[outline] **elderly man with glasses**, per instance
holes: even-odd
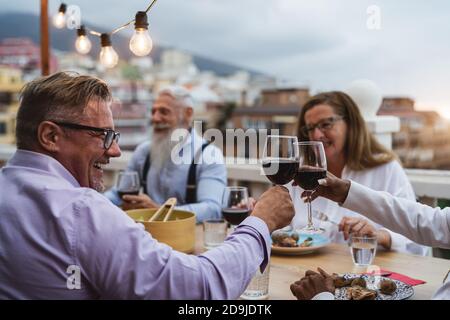
[[[224,245],[198,256],[188,255],[172,250],[169,246],[159,243],[146,231],[100,193],[103,189],[102,168],[110,159],[121,154],[110,108],[111,94],[107,84],[93,77],[72,75],[62,72],[30,82],[23,89],[18,113],[16,134],[18,150],[0,172],[0,300],[7,299],[235,299],[243,292],[258,268],[265,269],[270,255],[270,233],[288,224],[293,216],[293,207],[287,189],[276,186],[267,191],[256,205],[250,217],[246,218],[226,241]]]
[[[127,167],[127,171],[137,171],[140,177],[143,193],[136,195],[124,195],[121,199],[115,187],[104,194],[116,205],[121,205],[124,210],[144,208],[157,208],[169,198],[173,197],[177,199],[179,209],[195,212],[198,223],[206,219],[221,217],[221,200],[226,183],[226,171],[222,151],[214,145],[210,144],[191,128],[193,117],[193,102],[188,90],[178,86],[170,86],[160,91],[152,107],[152,138],[137,147]]]

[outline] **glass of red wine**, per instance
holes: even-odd
[[[249,215],[250,211],[250,206],[249,201],[248,190],[246,187],[230,186],[225,188],[222,200],[222,214],[224,219],[234,227],[238,225]]]
[[[262,169],[267,178],[275,185],[285,185],[294,179],[299,165],[299,158],[298,139],[294,136],[290,136],[268,135],[266,140],[262,158]]]
[[[125,195],[137,195],[139,194],[140,186],[140,182],[138,172],[134,171],[123,171],[119,173],[118,179],[116,184],[116,188],[120,198],[121,198]]]
[[[294,180],[297,184],[307,192],[308,221],[307,226],[300,230],[301,233],[306,233],[311,234],[318,233],[322,233],[323,229],[318,228],[313,225],[312,216],[312,206],[310,197],[313,191],[319,186],[318,181],[320,179],[326,178],[327,166],[324,148],[321,141],[306,141],[297,143],[299,151],[299,165]]]

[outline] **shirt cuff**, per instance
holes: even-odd
[[[335,297],[332,293],[328,292],[322,292],[314,296],[311,300],[335,300]]]
[[[381,230],[386,231],[390,236],[390,243],[391,245],[389,249],[388,250],[393,251],[397,251],[397,252],[401,251],[405,251],[403,249],[404,246],[402,246],[403,242],[400,238],[402,237],[394,233],[388,229],[387,229],[383,227],[383,228],[378,229]],[[385,249],[382,245],[381,247],[384,249]]]
[[[359,208],[361,205],[361,198],[364,198],[365,192],[365,187],[353,181],[350,181],[350,187],[346,198],[344,202],[339,204],[341,206],[350,210],[358,212],[358,210],[354,210],[353,208]]]
[[[257,231],[261,236],[263,240],[264,249],[264,257],[263,261],[259,267],[262,274],[269,261],[271,250],[271,239],[270,235],[269,230],[266,223],[261,219],[257,217],[253,216],[249,216],[240,224],[236,227],[238,228],[242,226],[247,226],[251,227]]]

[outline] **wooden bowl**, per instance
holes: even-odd
[[[148,222],[148,221],[158,209],[137,209],[125,211],[133,220],[144,225],[145,229],[157,240],[170,246],[175,250],[187,253],[193,253],[195,246],[195,229],[196,221],[195,214],[188,211],[178,210],[174,209],[168,221],[164,222],[158,220],[163,218],[164,214],[156,221]]]

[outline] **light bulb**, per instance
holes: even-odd
[[[118,61],[118,56],[116,52],[113,48],[112,46],[103,46],[100,52],[100,60],[101,64],[107,68],[112,68],[117,65]]]
[[[78,36],[76,41],[75,44],[76,50],[81,54],[86,54],[90,51],[92,44],[91,46],[91,42],[87,36],[83,35],[79,36]]]
[[[131,39],[129,45],[130,50],[136,55],[139,56],[143,56],[147,55],[151,52],[153,45],[152,39],[146,29],[136,29],[134,34]]]
[[[65,15],[67,8],[66,4],[62,3],[59,8],[58,11],[58,13],[54,15],[53,20],[54,26],[59,29],[63,28],[66,24],[66,15]]]
[[[144,56],[149,54],[153,47],[153,43],[151,38],[147,31],[148,29],[148,21],[146,12],[142,11],[136,12],[135,21],[135,32],[130,40],[129,47],[134,54],[138,56]]]
[[[53,20],[54,26],[59,29],[63,28],[65,26],[66,22],[66,17],[64,12],[58,12],[58,13],[54,15]]]

